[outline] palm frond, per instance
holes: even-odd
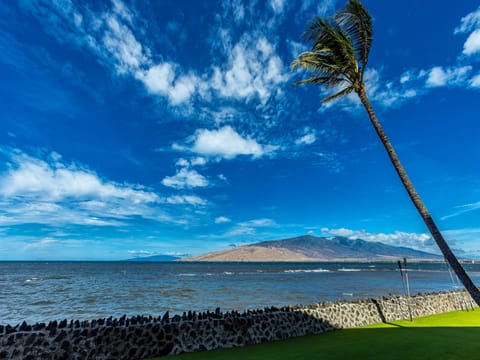
[[[345,8],[337,12],[334,17],[334,21],[340,26],[341,26],[348,35],[355,50],[355,52],[361,64],[361,73],[363,78],[364,69],[368,61],[369,54],[373,39],[373,30],[372,19],[370,15],[363,5],[357,0],[349,0]]]
[[[364,70],[367,62],[373,36],[372,25],[372,19],[359,0],[348,0],[345,9],[339,11],[331,18],[314,17],[309,23],[307,29],[303,35],[306,40],[312,42],[311,50],[301,54],[291,63],[291,71],[300,68],[311,73],[311,77],[295,82],[295,85],[314,84],[330,87],[344,88],[323,100],[325,102],[344,96],[359,88],[363,81]]]
[[[309,71],[319,76],[332,76],[337,77],[343,74],[343,66],[335,62],[330,52],[324,52],[320,53],[316,52],[306,52],[299,55],[299,57],[292,62],[291,67],[292,71],[299,68]]]
[[[321,100],[321,103],[325,103],[336,99],[347,95],[353,92],[354,91],[354,87],[352,86],[350,86],[340,91]]]
[[[348,35],[334,22],[327,19],[323,19],[317,16],[312,20],[310,22],[310,26],[304,34],[304,37],[309,41],[313,41],[312,52],[329,52],[338,55],[342,53],[348,56],[348,52],[353,53],[349,38],[345,35]],[[344,57],[336,60],[338,61],[347,60]]]
[[[314,44],[311,51],[301,54],[291,65],[292,70],[301,67],[318,75],[328,74],[336,76],[340,74],[345,74],[345,77],[349,79],[353,82],[358,76],[358,67],[355,55],[354,50],[351,46],[347,36],[341,28],[328,27],[326,32],[322,34],[323,40]]]
[[[313,77],[295,82],[292,84],[296,85],[311,84],[323,85],[327,85],[328,87],[332,87],[337,86],[343,83],[345,83],[345,79],[341,78],[337,78],[329,76],[325,76],[323,77]]]

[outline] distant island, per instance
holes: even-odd
[[[134,262],[163,262],[176,261],[181,259],[181,258],[177,256],[167,255],[155,255],[151,256],[141,256],[133,258],[132,258],[125,261]]]
[[[229,262],[301,262],[324,261],[390,261],[402,258],[407,258],[412,261],[441,261],[443,257],[438,255],[405,247],[398,247],[384,244],[380,242],[371,242],[360,239],[351,239],[339,236],[325,237],[318,237],[308,235],[293,238],[271,241],[265,241],[221,251],[212,252],[193,257],[179,259],[179,261]]]

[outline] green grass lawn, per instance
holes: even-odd
[[[350,329],[341,330],[324,334],[294,338],[287,340],[250,346],[242,348],[226,349],[181,355],[171,358],[177,360],[218,360],[222,359],[235,360],[239,359],[246,360],[284,360],[316,359],[320,360],[343,359],[389,359],[393,360],[430,359],[480,359],[480,310],[470,311],[461,311],[414,319],[414,321],[398,321],[388,324],[380,324]]]

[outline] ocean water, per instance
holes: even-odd
[[[173,314],[191,310],[199,311],[214,310],[218,307],[224,310],[240,310],[264,307],[315,303],[340,299],[351,299],[403,294],[402,280],[396,263],[170,263],[102,262],[0,262],[0,324],[15,325],[25,320],[30,323],[67,319],[87,320],[113,316],[160,315],[167,311]],[[408,272],[411,293],[451,290],[457,286],[452,280],[446,264],[411,263]],[[480,264],[467,264],[466,268],[475,283],[480,285]]]

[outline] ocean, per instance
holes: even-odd
[[[0,325],[15,325],[24,321],[31,323],[67,319],[89,320],[113,316],[161,315],[168,310],[172,315],[186,311],[227,310],[242,310],[262,307],[317,303],[341,299],[345,300],[403,294],[404,290],[396,262],[384,263],[180,263],[173,262],[157,263],[122,262],[0,262]],[[411,294],[457,289],[460,285],[453,281],[445,263],[411,263],[408,273]],[[466,264],[466,269],[476,284],[480,284],[480,264]]]

